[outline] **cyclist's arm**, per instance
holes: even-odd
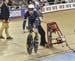
[[[26,11],[23,17],[23,30],[25,30],[26,24],[26,20],[28,16],[27,17],[27,13]]]
[[[25,22],[28,16],[28,12],[29,11],[25,12],[24,16],[24,20]]]

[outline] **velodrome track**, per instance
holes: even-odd
[[[34,54],[34,51],[32,55],[28,55],[26,49],[26,40],[28,33],[23,33],[22,30],[22,20],[24,20],[20,17],[21,18],[14,18],[9,20],[11,20],[10,23],[10,28],[9,29],[10,35],[15,39],[11,40],[0,40],[0,61],[41,61],[38,59],[42,58],[51,57],[57,56],[55,55],[63,54],[70,51],[66,46],[62,47],[61,43],[60,45],[54,45],[54,48],[49,49],[41,47],[40,45],[39,48],[39,49],[37,54]],[[67,10],[65,11],[61,11],[50,13],[44,14],[43,17],[44,15],[43,20],[43,21],[50,22],[54,21],[57,22],[58,25],[62,32],[66,37],[67,41],[72,48],[75,49],[75,36],[74,32],[75,26],[75,10]],[[46,26],[45,22],[44,24],[43,22],[42,25],[46,33],[47,33]],[[3,35],[5,36],[4,32]],[[1,21],[0,24],[1,26]]]

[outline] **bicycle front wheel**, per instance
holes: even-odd
[[[31,34],[29,34],[27,38],[27,50],[28,54],[31,54],[32,53],[33,45],[33,38]]]

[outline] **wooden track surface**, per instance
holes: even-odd
[[[16,18],[14,19],[9,19],[11,20],[10,23],[10,28],[9,29],[10,35],[15,39],[11,40],[1,40],[0,38],[0,61],[40,61],[41,58],[44,58],[57,55],[57,54],[61,54],[65,52],[66,50],[68,53],[69,49],[65,46],[66,47],[62,47],[61,43],[60,45],[54,45],[54,48],[49,49],[45,48],[44,48],[39,45],[39,49],[37,54],[34,54],[34,51],[32,55],[28,55],[26,49],[26,40],[28,33],[23,33],[22,28],[22,18]],[[74,48],[75,46],[75,36],[74,32],[75,26],[75,10],[69,10],[67,11],[62,11],[51,13],[44,14],[44,16],[43,21],[48,22],[52,22],[53,21],[57,22],[58,25],[61,30],[66,37],[67,40],[71,47]],[[44,23],[42,23],[42,25],[47,35],[46,27],[46,24]],[[4,32],[3,35],[5,36]],[[1,26],[1,21],[0,24]]]

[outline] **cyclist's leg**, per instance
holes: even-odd
[[[28,27],[29,31],[33,31],[33,22],[28,21]]]
[[[40,23],[40,21],[39,20],[35,20],[34,25],[34,30],[35,36],[39,37],[38,36],[38,27]]]
[[[38,34],[38,29],[35,27],[33,31],[34,31],[35,34],[34,39],[34,52],[37,53],[39,41],[37,40],[39,39]]]

